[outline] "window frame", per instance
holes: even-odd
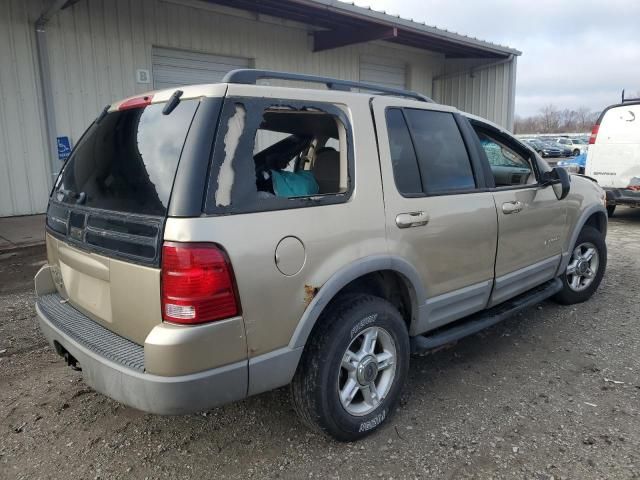
[[[284,210],[345,203],[350,200],[355,188],[354,143],[352,126],[345,111],[337,104],[308,100],[295,100],[283,98],[263,98],[236,96],[227,96],[224,100],[217,127],[209,167],[203,213],[208,216],[212,216]],[[260,199],[256,196],[249,201],[242,201],[238,205],[238,198],[234,198],[237,182],[235,180],[231,190],[231,203],[226,206],[217,206],[215,200],[215,194],[218,188],[218,176],[222,165],[226,157],[224,139],[228,129],[228,120],[234,115],[236,104],[242,104],[246,112],[244,127],[240,135],[237,149],[231,162],[235,164],[239,156],[247,155],[252,159],[256,135],[266,110],[274,108],[288,109],[292,112],[310,109],[317,112],[331,115],[342,124],[339,128],[343,128],[346,138],[346,152],[339,152],[347,155],[347,190],[343,192],[291,198],[277,197],[266,199]],[[245,181],[242,193],[251,194],[251,185],[255,186],[255,180]],[[255,176],[255,165],[251,164],[251,170]],[[234,165],[234,172],[238,172],[237,165]],[[248,169],[247,164],[240,168]]]
[[[393,163],[389,154],[389,161],[397,193],[404,198],[422,198],[446,196],[470,194],[488,191],[493,185],[493,176],[487,177],[484,166],[480,160],[478,148],[481,148],[474,132],[464,117],[458,113],[445,110],[431,109],[426,109],[402,106],[387,106],[384,110],[384,119],[388,142],[387,148],[390,148],[389,132],[387,122],[387,112],[391,109],[400,110],[409,135],[417,165],[418,172],[420,172],[420,163],[415,145],[415,139],[405,113],[406,110],[414,110],[422,112],[434,112],[451,114],[457,126],[465,149],[467,154],[471,170],[475,184],[475,188],[471,189],[454,189],[443,192],[426,192],[421,180],[422,193],[404,193],[399,190],[397,186],[395,171],[393,167]],[[491,179],[491,183],[487,184],[489,178]]]
[[[507,133],[487,123],[474,119],[467,119],[469,126],[473,133],[479,149],[479,154],[485,167],[485,171],[489,175],[493,184],[492,191],[520,190],[540,187],[540,180],[541,176],[537,160],[534,154],[521,142]],[[497,137],[496,139],[510,148],[527,160],[531,166],[536,182],[530,184],[518,185],[496,186],[491,168],[491,166],[485,151],[480,142],[476,129],[482,130],[487,135],[492,138]]]

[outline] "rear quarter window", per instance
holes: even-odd
[[[306,207],[345,202],[353,191],[353,155],[351,127],[341,107],[331,104],[274,99],[251,99],[230,97],[225,100],[217,132],[206,199],[206,212],[212,214],[244,213]]]

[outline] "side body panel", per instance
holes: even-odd
[[[536,286],[554,277],[559,263],[562,244],[562,234],[566,220],[566,201],[558,201],[552,188],[535,185],[529,188],[497,190],[494,194],[498,214],[499,236],[495,268],[496,281],[490,304],[494,305]],[[523,210],[513,213],[504,213],[503,205],[519,201]]]
[[[385,116],[386,107],[406,105],[403,101],[378,97],[372,104],[377,128],[381,168],[385,199],[387,240],[390,254],[398,256],[416,267],[428,298],[421,309],[421,315],[412,325],[410,334],[418,334],[483,309],[486,305],[493,282],[497,234],[497,224],[494,200],[490,191],[477,191],[461,194],[415,197],[404,197],[399,193],[395,183]],[[425,225],[407,228],[399,228],[395,221],[398,215],[412,212],[422,212],[429,218]],[[407,107],[451,111],[446,107],[430,104],[419,104],[406,102]]]
[[[310,91],[273,87],[268,89],[247,85],[229,85],[228,95],[235,97],[260,97],[315,102],[326,102],[339,106],[347,116],[353,132],[353,154],[358,159],[354,172],[354,190],[346,203],[231,215],[215,215],[198,218],[168,218],[165,228],[164,239],[174,241],[216,242],[227,251],[235,273],[247,338],[248,356],[251,359],[288,346],[295,330],[307,307],[330,277],[344,266],[364,257],[386,254],[383,199],[373,126],[366,96],[330,91],[314,91],[310,99]],[[302,245],[303,266],[299,272],[289,275],[282,274],[276,264],[277,259],[276,248],[286,237],[297,239]]]

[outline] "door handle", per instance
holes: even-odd
[[[411,212],[398,214],[396,217],[396,225],[402,229],[412,227],[422,226],[427,224],[429,220],[429,216],[426,212],[420,211],[415,212]]]
[[[504,214],[507,214],[518,213],[523,210],[524,206],[523,202],[517,201],[513,201],[515,202],[506,202],[502,204],[502,210]]]

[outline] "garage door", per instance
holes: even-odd
[[[402,62],[396,61],[392,59],[365,56],[360,59],[360,81],[390,87],[404,89],[406,88],[406,65]]]
[[[152,57],[153,81],[155,89],[169,88],[184,85],[210,83],[215,83],[221,81],[225,74],[232,70],[242,68],[250,68],[250,59],[238,57],[229,57],[157,47],[153,47]]]

